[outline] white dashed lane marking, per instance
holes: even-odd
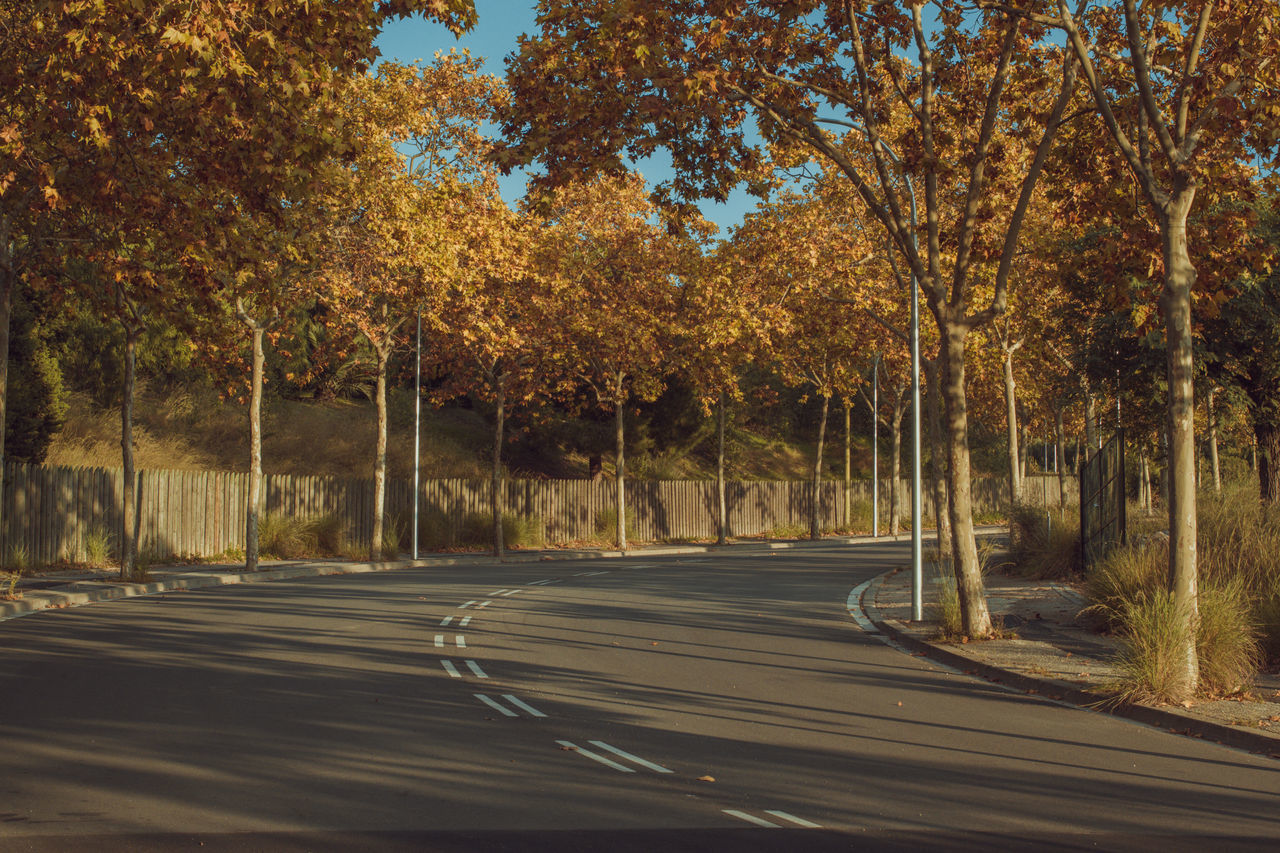
[[[452,616],[446,616],[440,623],[440,627],[448,627],[451,623],[454,617]]]
[[[444,648],[446,644],[446,636],[442,634],[435,635],[434,646],[437,648]],[[454,641],[456,646],[461,649],[467,647],[464,635],[459,634],[454,636]]]
[[[654,772],[666,774],[673,771],[601,741],[594,740],[588,742],[593,746],[617,757]],[[621,772],[632,773],[637,772],[634,768],[624,765],[596,752],[577,745],[569,741],[557,740],[557,744],[567,750],[576,752],[596,762]]]
[[[473,606],[477,604],[477,600],[472,600],[460,605],[459,605],[458,609],[465,609]]]
[[[456,678],[460,678],[464,676],[450,659],[441,660],[441,665],[450,676]],[[467,667],[476,677],[486,679],[489,677],[483,670],[475,660],[466,660],[465,663]]]
[[[502,694],[501,699],[506,700],[510,707],[487,695],[478,693],[473,695],[483,703],[507,717],[518,717],[523,712],[534,718],[544,718],[548,716],[512,694]]]
[[[723,813],[741,820],[766,828],[783,828],[785,824],[778,823],[746,812],[734,809],[724,809]],[[821,828],[821,825],[798,817],[782,810],[765,810],[766,814],[793,826],[811,829]]]
[[[464,628],[468,626],[472,618],[470,615],[463,617],[459,623],[459,627]]]

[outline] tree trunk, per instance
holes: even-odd
[[[1161,301],[1164,310],[1168,377],[1169,481],[1169,584],[1175,608],[1187,628],[1185,641],[1174,662],[1176,670],[1169,697],[1175,701],[1187,700],[1197,691],[1199,674],[1195,638],[1198,621],[1198,586],[1197,579],[1193,343],[1191,307],[1191,292],[1196,276],[1187,248],[1186,219],[1196,190],[1193,183],[1178,188],[1166,215],[1161,217],[1165,280]],[[1187,179],[1175,174],[1175,183],[1183,183]]]
[[[1065,468],[1065,439],[1063,417],[1063,405],[1061,400],[1056,400],[1054,406],[1055,467],[1058,475],[1059,495],[1059,506],[1065,506],[1067,501],[1067,490]]]
[[[249,411],[250,445],[250,464],[248,497],[246,513],[246,572],[257,572],[259,559],[259,520],[258,515],[261,503],[262,481],[261,411],[263,391],[264,343],[265,326],[256,322],[251,326],[252,357],[251,389]]]
[[[722,545],[728,544],[728,522],[725,475],[725,440],[727,413],[727,405],[726,394],[722,388],[719,397],[719,410],[717,444],[717,489],[718,523],[717,544]]]
[[[852,506],[851,485],[852,479],[851,456],[851,403],[846,396],[844,400],[844,471],[843,496],[845,527],[852,533]]]
[[[5,527],[5,519],[3,506],[5,454],[5,430],[7,423],[7,383],[10,328],[13,289],[15,285],[15,275],[11,237],[11,221],[8,214],[0,215],[0,548],[4,545],[3,538]]]
[[[1082,377],[1080,381],[1085,405],[1085,423],[1086,445],[1090,453],[1101,448],[1100,432],[1098,426],[1096,406],[1088,380]]]
[[[1217,427],[1217,416],[1215,404],[1216,389],[1210,389],[1207,397],[1209,429],[1209,445],[1213,483],[1215,493],[1220,495],[1222,490]]]
[[[1016,405],[1016,389],[1013,368],[1013,348],[1005,346],[1002,361],[1006,410],[1010,506],[1015,506],[1021,502],[1021,479],[1019,445],[1019,428]]]
[[[970,461],[968,442],[967,406],[965,392],[965,328],[955,323],[940,321],[939,327],[943,337],[942,375],[941,379],[943,402],[945,407],[948,473],[949,510],[952,535],[952,555],[964,633],[971,638],[985,638],[991,634],[992,625],[987,605],[977,552],[973,524]]]
[[[900,390],[896,393],[891,425],[891,453],[890,510],[889,515],[891,536],[897,536],[900,528],[901,505],[900,484],[902,424],[907,407],[907,394]]]
[[[616,375],[615,397],[616,431],[615,479],[616,485],[616,511],[617,515],[616,532],[616,540],[618,549],[625,552],[627,548],[626,527],[626,511],[624,461],[624,405],[623,384],[626,376],[620,372]]]
[[[137,495],[137,474],[135,464],[133,434],[133,409],[136,379],[136,348],[141,329],[139,325],[122,319],[125,334],[124,369],[121,408],[121,441],[123,476],[123,522],[120,547],[121,575],[122,579],[133,579],[140,574],[137,570],[138,536],[140,528]]]
[[[493,526],[494,556],[499,558],[503,556],[505,546],[503,524],[504,500],[504,492],[502,472],[502,452],[505,421],[505,377],[498,377],[496,383],[496,399],[494,441],[492,454],[491,507]]]
[[[1152,507],[1151,469],[1148,451],[1144,441],[1140,451],[1140,466],[1139,499],[1140,505],[1145,513],[1151,513]]]
[[[386,475],[387,434],[388,423],[387,410],[387,369],[390,352],[389,340],[385,340],[380,344],[369,339],[374,346],[377,359],[376,398],[377,426],[375,445],[373,529],[369,560],[377,562],[386,557],[384,546],[385,529]]]
[[[821,535],[820,523],[821,495],[821,487],[825,434],[830,398],[830,393],[823,393],[822,398],[822,404],[812,484],[812,497],[810,521],[810,539],[815,540],[819,539]]]
[[[1280,497],[1280,423],[1270,418],[1256,417],[1254,427],[1255,443],[1252,449],[1259,480],[1259,499],[1264,506],[1273,506]]]
[[[953,550],[948,505],[948,492],[943,470],[945,455],[942,436],[942,420],[941,391],[942,373],[940,365],[942,356],[940,352],[934,359],[922,361],[926,379],[926,408],[929,425],[930,455],[930,490],[937,533],[937,547],[940,555],[948,555]]]

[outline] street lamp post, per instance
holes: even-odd
[[[877,353],[873,362],[872,426],[873,434],[873,476],[872,487],[873,509],[873,537],[879,538],[878,460],[878,367],[881,355]]]
[[[413,559],[417,560],[419,556],[419,498],[420,456],[421,374],[421,313],[419,309],[417,317],[417,336],[415,366],[415,419],[414,442],[413,513],[412,554]]]

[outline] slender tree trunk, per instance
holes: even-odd
[[[1221,494],[1222,488],[1218,441],[1217,418],[1215,403],[1216,389],[1210,389],[1207,397],[1209,429],[1209,446],[1214,490],[1216,494]]]
[[[623,384],[626,376],[620,371],[616,376],[615,397],[616,427],[616,448],[615,467],[617,523],[616,528],[616,539],[618,550],[627,551],[626,525],[626,509],[624,463],[624,405]]]
[[[816,540],[821,537],[820,520],[821,498],[821,486],[824,450],[825,433],[830,399],[830,393],[823,393],[822,398],[822,403],[817,445],[813,472],[811,513],[810,522],[810,539]]]
[[[851,456],[851,445],[852,441],[851,432],[851,401],[846,397],[844,401],[844,472],[843,495],[845,527],[852,532],[852,506],[851,485],[852,479]]]
[[[965,328],[954,323],[939,321],[939,327],[943,336],[942,387],[946,421],[949,509],[952,533],[952,555],[964,633],[969,637],[984,638],[991,634],[992,625],[987,605],[977,552],[972,515],[971,479],[965,387]]]
[[[921,361],[926,377],[926,410],[929,423],[930,457],[930,490],[937,533],[937,547],[940,555],[949,555],[953,549],[948,504],[948,490],[943,468],[946,456],[942,436],[942,419],[941,390],[942,376],[941,363],[942,357],[940,353],[933,359]]]
[[[388,423],[387,410],[387,370],[390,352],[389,336],[380,345],[370,339],[374,346],[377,359],[376,398],[377,426],[375,445],[373,528],[369,559],[376,562],[386,558],[384,546],[385,528],[386,474],[387,434]]]
[[[261,414],[263,390],[264,354],[264,335],[278,316],[278,311],[271,310],[267,319],[260,321],[251,316],[242,300],[236,299],[236,312],[238,317],[251,331],[252,364],[249,412],[250,452],[249,489],[246,511],[246,571],[257,571],[259,561],[259,513],[262,502],[262,479]]]
[[[502,452],[505,422],[505,376],[500,376],[495,383],[496,387],[496,399],[494,440],[492,456],[491,507],[493,527],[494,555],[500,559],[503,555],[505,546],[503,524],[504,500],[504,491],[502,471]]]
[[[125,334],[124,369],[121,408],[121,441],[123,476],[123,521],[120,554],[122,579],[132,579],[138,576],[137,564],[139,523],[137,493],[137,473],[135,465],[133,433],[133,409],[136,380],[136,345],[141,330],[139,325],[122,319]]]
[[[1089,451],[1093,452],[1100,449],[1101,443],[1097,417],[1096,405],[1088,380],[1082,376],[1080,381],[1085,405],[1085,428],[1086,444]]]
[[[1169,584],[1175,607],[1187,628],[1185,641],[1175,660],[1176,671],[1170,697],[1176,701],[1188,699],[1198,690],[1199,672],[1195,638],[1198,621],[1197,536],[1195,467],[1193,341],[1191,307],[1191,290],[1197,275],[1187,249],[1186,218],[1196,191],[1193,184],[1177,188],[1168,214],[1161,217],[1165,280],[1161,301],[1164,309],[1169,392],[1168,423],[1170,443],[1169,537]],[[1184,183],[1186,179],[1175,174],[1175,183]]]
[[[899,534],[901,511],[901,488],[900,484],[902,424],[908,404],[907,395],[900,390],[896,393],[891,425],[891,447],[890,514],[890,535],[895,537]]]
[[[1149,454],[1144,441],[1140,451],[1140,504],[1144,512],[1151,513],[1152,507],[1151,471]]]
[[[0,216],[0,549],[4,546],[3,536],[6,528],[3,504],[5,461],[5,435],[7,423],[7,390],[8,360],[13,291],[16,277],[11,232],[11,219],[7,213]]]
[[[1259,500],[1265,506],[1274,506],[1280,496],[1280,424],[1273,419],[1259,417],[1255,418],[1254,431],[1255,442],[1252,449],[1259,480]]]
[[[262,457],[261,414],[263,390],[264,350],[265,326],[255,323],[251,329],[252,347],[252,365],[249,416],[250,440],[250,469],[248,497],[246,516],[246,571],[257,572],[259,559],[259,512],[262,501]]]
[[[1258,472],[1258,467],[1259,463],[1258,456],[1258,444],[1256,436],[1255,436],[1251,444],[1250,451],[1250,471],[1254,473]]]
[[[725,473],[725,440],[727,413],[727,401],[725,392],[722,388],[719,395],[719,405],[717,437],[717,491],[718,523],[717,544],[722,545],[728,544],[728,520]]]
[[[1019,428],[1016,403],[1016,390],[1013,366],[1013,347],[1003,346],[1002,360],[1007,429],[1009,486],[1010,505],[1018,505],[1022,498],[1019,444]]]
[[[1063,405],[1061,400],[1056,400],[1054,406],[1054,434],[1056,459],[1055,466],[1058,475],[1059,495],[1059,506],[1065,506],[1067,501],[1067,490],[1065,468],[1065,439],[1063,417]]]

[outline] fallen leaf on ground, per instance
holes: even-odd
[[[698,781],[707,782],[714,782],[716,781],[714,777],[709,775],[705,775],[698,778],[697,782]]]

